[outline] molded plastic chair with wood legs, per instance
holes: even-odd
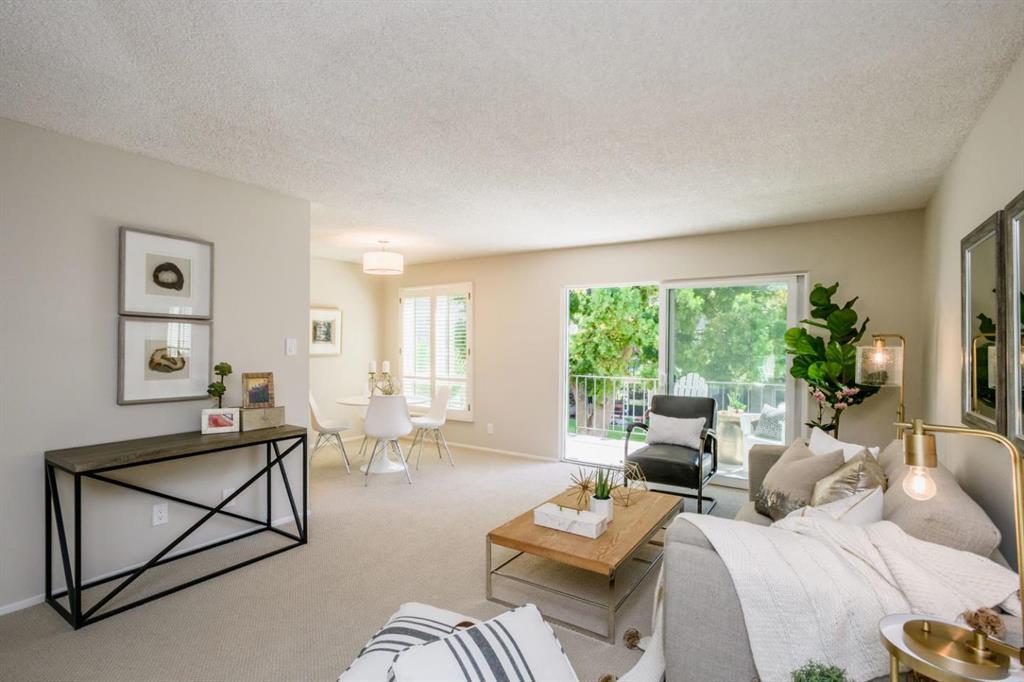
[[[398,439],[409,434],[413,427],[409,417],[406,399],[401,395],[383,396],[385,395],[371,396],[364,423],[364,431],[367,436],[375,440],[369,461],[365,469],[364,485],[367,485],[375,457],[380,456],[387,457],[387,451],[389,447],[395,452],[403,466],[408,482],[413,483]]]
[[[351,428],[351,423],[344,419],[326,420],[322,418],[317,404],[312,392],[309,393],[309,402],[312,427],[317,433],[317,438],[313,447],[311,457],[316,454],[317,450],[323,445],[331,442],[335,444],[343,458],[347,472],[351,473],[347,452],[340,434]]]
[[[416,467],[418,471],[425,439],[428,435],[432,437],[436,447],[439,459],[442,458],[441,449],[442,445],[447,453],[450,464],[454,468],[454,462],[450,450],[442,432],[441,428],[446,422],[447,409],[450,392],[450,386],[441,386],[433,397],[430,408],[427,414],[421,417],[416,417],[411,419],[413,425],[416,429],[410,451],[410,459],[417,442],[419,446],[419,451],[417,455]]]

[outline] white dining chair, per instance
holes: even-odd
[[[317,433],[317,438],[312,449],[312,457],[323,444],[334,442],[343,458],[347,472],[351,473],[350,464],[341,433],[351,428],[351,423],[344,419],[328,420],[322,419],[316,400],[310,391],[309,400],[312,427]]]
[[[412,480],[398,439],[408,435],[413,429],[409,416],[405,397],[401,395],[380,395],[371,397],[364,422],[364,434],[375,440],[369,461],[365,468],[364,485],[368,484],[369,475],[372,469],[374,458],[378,456],[387,457],[387,451],[390,447],[397,455],[405,471],[407,481],[411,484]]]
[[[442,445],[447,453],[450,464],[454,468],[453,458],[441,428],[445,425],[450,392],[450,386],[441,386],[433,397],[430,408],[426,415],[410,419],[416,430],[410,450],[410,459],[413,451],[418,442],[419,448],[415,465],[418,470],[425,439],[428,435],[432,438],[436,446],[439,459],[442,458],[441,449]]]

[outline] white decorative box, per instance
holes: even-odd
[[[569,507],[560,507],[553,503],[546,503],[534,509],[534,523],[541,526],[575,534],[593,539],[598,537],[604,533],[608,525],[607,517],[588,511],[578,511]]]

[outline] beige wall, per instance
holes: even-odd
[[[1024,189],[1024,58],[1023,54],[1013,67],[1008,77],[968,136],[928,205],[925,213],[924,278],[927,338],[925,374],[926,414],[928,419],[940,423],[959,424],[961,419],[960,240],[994,212],[1000,209]],[[1003,530],[1003,553],[1013,557],[1012,489],[1006,457],[999,448],[971,439],[944,438],[940,446],[942,459],[957,475],[971,495],[982,504]]]
[[[362,394],[366,391],[368,362],[381,360],[383,350],[382,317],[381,313],[384,289],[382,278],[363,274],[359,264],[343,262],[327,258],[312,257],[310,269],[310,302],[315,306],[338,307],[342,313],[342,355],[311,357],[309,369],[310,387],[324,418],[348,418],[353,424],[353,431],[342,436],[347,437],[361,434],[361,411],[336,405],[336,400],[341,396]]]
[[[841,282],[840,296],[861,296],[857,309],[871,318],[870,330],[904,333],[910,343],[908,402],[910,411],[921,410],[920,371],[922,340],[920,305],[920,245],[923,214],[916,211],[712,235],[474,259],[410,266],[402,277],[389,280],[384,312],[386,349],[393,363],[398,360],[398,287],[470,281],[474,287],[474,423],[451,423],[445,428],[450,441],[550,458],[558,458],[560,345],[562,288],[567,285],[586,285],[778,273],[808,272],[810,282]],[[896,402],[895,390],[887,390],[849,413],[843,420],[843,438],[878,444],[889,441]],[[494,424],[494,435],[486,434],[486,423]]]
[[[275,373],[277,402],[286,406],[289,422],[306,425],[308,375],[306,334],[309,297],[309,205],[306,201],[0,119],[0,354],[3,358],[0,416],[3,449],[0,453],[0,609],[34,598],[43,592],[43,454],[44,450],[199,429],[200,410],[211,405],[207,400],[118,407],[116,400],[118,226],[126,225],[202,238],[215,242],[214,361],[228,360],[234,368],[225,405],[240,404],[239,374],[244,371],[271,371]],[[87,578],[144,560],[200,517],[196,511],[170,503],[170,523],[151,528],[152,498],[88,481],[84,482],[84,573]],[[212,503],[220,501],[223,487],[234,487],[262,464],[263,454],[257,450],[167,463],[123,473],[125,478]],[[234,522],[213,524],[195,539],[210,540],[248,525]],[[239,512],[262,508],[262,485],[239,499]],[[285,356],[285,337],[299,339],[298,355]],[[274,500],[277,511],[289,508],[280,486]],[[298,458],[291,461],[293,481],[302,476]]]

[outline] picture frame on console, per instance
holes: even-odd
[[[212,408],[202,410],[202,415],[201,430],[202,434],[208,434],[238,432],[240,429],[240,408]]]
[[[245,409],[274,407],[274,380],[272,372],[251,372],[242,374],[242,394],[243,398],[242,407]]]
[[[213,307],[213,287],[214,247],[213,242],[122,226],[119,233],[119,314],[186,319],[211,319]]]

